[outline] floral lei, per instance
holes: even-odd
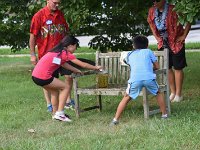
[[[155,24],[157,28],[159,31],[164,30],[166,29],[165,22],[168,11],[168,3],[166,2],[164,6],[164,9],[161,16],[158,16],[158,11],[159,11],[157,7],[155,10]]]

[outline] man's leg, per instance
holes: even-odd
[[[175,79],[176,91],[176,95],[180,97],[181,97],[182,93],[182,88],[184,76],[183,70],[175,70]]]
[[[170,100],[173,100],[175,96],[176,92],[175,79],[174,73],[173,69],[169,69],[169,70],[168,74],[169,72],[168,76],[169,82],[170,92],[171,90]]]
[[[49,92],[45,89],[43,88],[44,97],[47,105],[48,111],[52,112],[51,98],[51,96],[50,92]]]

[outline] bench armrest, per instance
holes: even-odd
[[[82,76],[81,74],[72,73],[71,76],[72,78],[76,78],[81,77],[86,75],[99,74],[104,74],[108,73],[104,71],[91,70],[83,72]]]

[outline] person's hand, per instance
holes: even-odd
[[[35,55],[31,55],[31,56],[30,60],[32,65],[36,65],[37,63],[37,57]]]
[[[77,74],[83,75],[83,72],[77,69],[74,73]]]
[[[94,69],[99,71],[102,70],[102,66],[96,66],[95,65],[96,69]]]
[[[184,43],[184,41],[186,37],[184,35],[177,37],[176,43],[177,42]]]

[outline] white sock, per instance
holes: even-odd
[[[64,111],[58,111],[57,110],[56,115],[64,115]]]

